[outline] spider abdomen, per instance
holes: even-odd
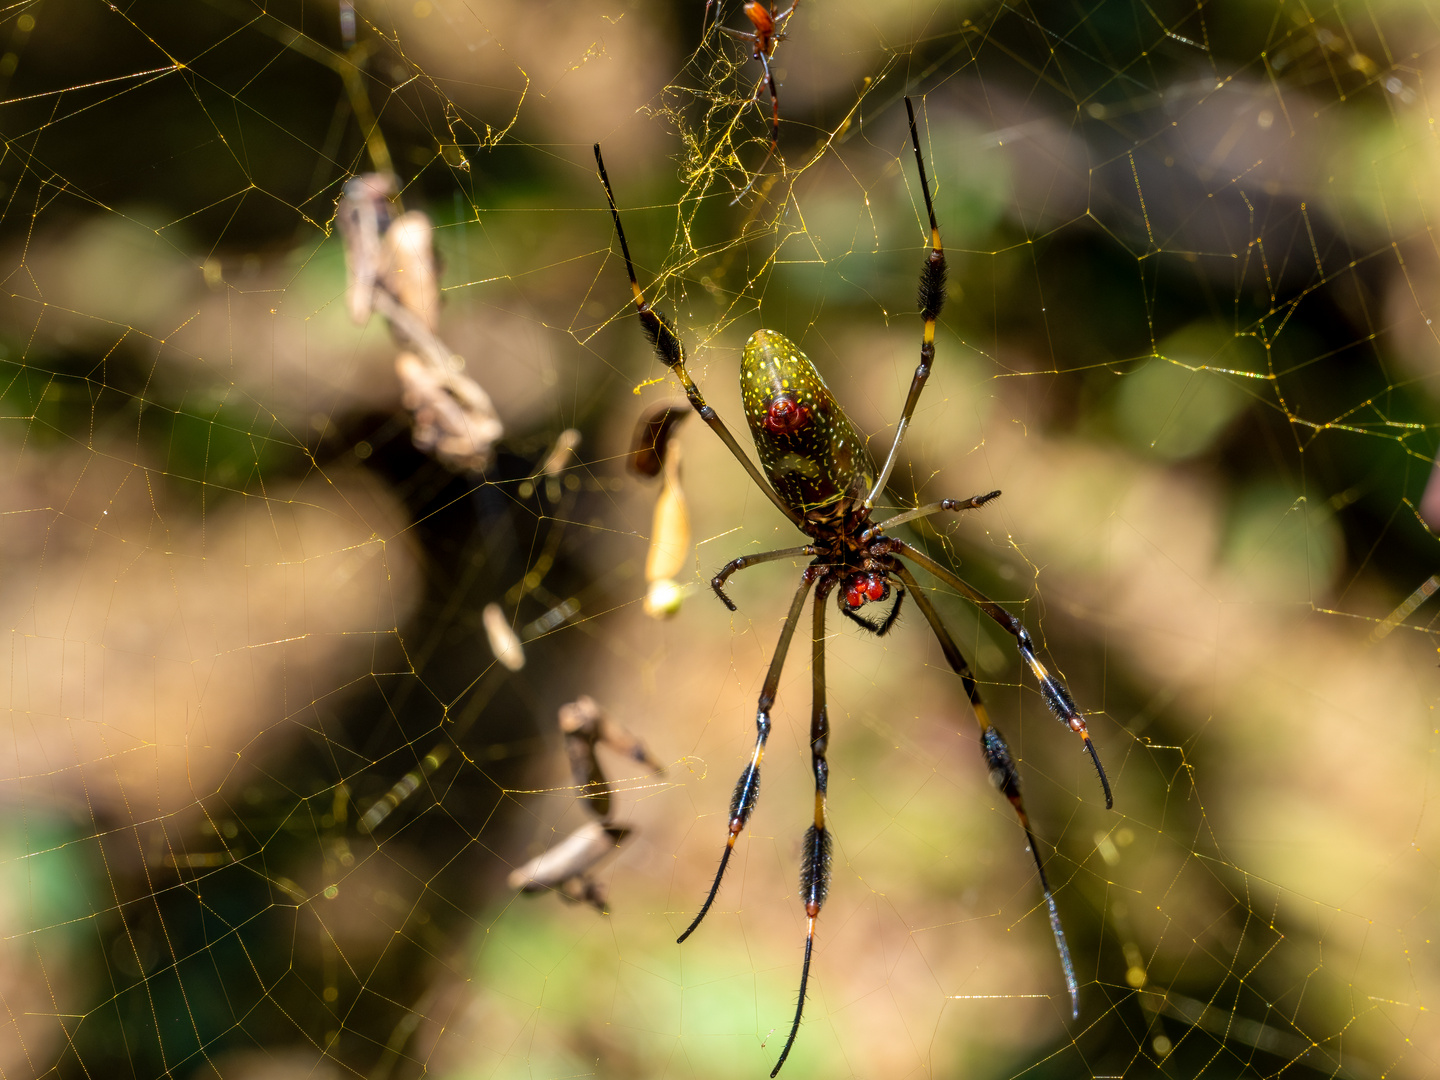
[[[863,439],[829,390],[812,362],[789,340],[775,331],[761,330],[753,333],[744,350],[741,368],[741,389],[746,415],[762,467],[778,493],[793,507],[802,512],[831,505],[845,498],[865,499],[874,483],[876,471]]]

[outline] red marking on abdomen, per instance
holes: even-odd
[[[810,420],[810,411],[804,406],[796,403],[791,395],[779,395],[769,405],[764,422],[765,427],[773,433],[778,435],[791,434],[807,425]]]

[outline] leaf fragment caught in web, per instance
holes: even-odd
[[[349,180],[337,205],[336,219],[345,247],[348,278],[347,300],[352,320],[363,325],[374,311],[384,316],[401,348],[394,365],[402,387],[402,404],[413,416],[412,436],[415,446],[456,471],[483,472],[493,463],[494,447],[505,431],[491,399],[479,383],[465,373],[463,360],[436,335],[440,309],[437,271],[429,219],[417,210],[395,217],[391,201],[398,190],[394,176],[371,173]]]

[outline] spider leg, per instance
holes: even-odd
[[[713,904],[738,837],[750,818],[758,798],[761,762],[771,728],[770,710],[774,703],[784,662],[808,593],[815,580],[816,571],[813,565],[806,569],[796,590],[759,696],[756,719],[757,737],[750,761],[741,775],[732,795],[727,843],[711,888],[699,912],[677,940],[680,944],[697,928]]]
[[[778,109],[778,93],[775,81],[768,60],[768,53],[762,49],[757,53],[757,58],[761,61],[770,96],[772,101],[772,140],[769,154],[773,154],[778,143],[779,118]]]
[[[991,722],[972,671],[931,603],[908,570],[901,564],[896,571],[914,594],[915,599],[935,635],[950,666],[959,675],[981,730],[981,747],[993,783],[1009,800],[1025,833],[1037,870],[1047,906],[1050,923],[1072,1007],[1072,1019],[1078,1019],[1078,986],[1071,957],[1051,889],[1021,795],[1018,771],[1005,741]]]
[[[766,52],[757,41],[754,57],[762,63],[765,78],[772,101],[772,139],[766,157],[758,168],[752,175],[750,180],[732,201],[730,205],[734,206],[752,189],[771,158],[775,154],[778,143],[778,93]],[[754,35],[740,34],[743,39],[754,41]]]
[[[880,533],[889,528],[944,511],[962,512],[966,510],[977,509],[1001,495],[999,489],[986,494],[973,496],[965,500],[946,499],[907,510],[875,524],[861,534],[860,540],[862,544],[867,542]]]
[[[929,375],[935,352],[935,327],[946,297],[946,263],[920,146],[912,102],[908,96],[905,100],[918,171],[931,231],[931,250],[922,267],[919,283],[918,297],[923,325],[921,353],[889,454],[864,505],[869,509],[884,489],[897,462],[901,444]]]
[[[626,265],[637,313],[644,331],[661,362],[673,371],[682,384],[689,402],[705,423],[713,430],[759,488],[786,517],[799,527],[803,519],[799,512],[785,502],[766,480],[712,407],[708,405],[686,368],[683,348],[674,327],[667,318],[652,309],[639,286],[611,186],[604,165],[598,142],[594,151],[600,178],[605,190]]]
[[[730,561],[712,578],[711,585],[716,594],[731,612],[738,610],[735,605],[728,597],[723,588],[728,578],[738,571],[761,563],[780,560],[788,557],[807,556],[812,557],[818,552],[814,545],[806,545],[783,549],[779,549],[753,555],[740,556]]]
[[[897,620],[905,593],[904,586],[897,586],[897,593],[895,602],[890,611],[882,621],[876,622],[858,614],[845,603],[843,597],[839,597],[839,602],[838,606],[842,614],[863,627],[878,637],[882,637],[889,632]]]
[[[1019,651],[1039,683],[1047,704],[1056,717],[1082,738],[1084,748],[1091,758],[1102,786],[1107,809],[1113,808],[1113,798],[1109,783],[1083,716],[1066,687],[1052,676],[1036,656],[1032,639],[1019,619],[922,552],[899,540],[892,540],[898,547],[897,552],[923,568],[960,593],[1015,638]]]
[[[1048,908],[1049,922],[1059,955],[1072,1009],[1072,1020],[1079,1020],[1078,986],[1073,965],[1059,917],[1056,905],[1021,796],[1018,770],[1003,738],[993,725],[982,730],[981,747],[989,768],[991,781],[1009,800],[1025,833],[1028,845],[1033,856]]]
[[[829,734],[828,711],[826,702],[824,629],[826,596],[823,590],[817,590],[813,607],[812,640],[812,713],[810,739],[815,787],[814,821],[805,834],[800,879],[800,895],[804,902],[807,919],[806,943],[796,1013],[788,1036],[771,1076],[773,1080],[783,1066],[794,1043],[803,1014],[813,947],[815,924],[828,893],[832,863],[832,840],[826,822],[826,798],[828,790],[828,762],[826,758]]]

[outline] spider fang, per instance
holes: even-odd
[[[875,572],[862,572],[855,575],[850,581],[845,592],[845,601],[851,609],[858,609],[868,602],[882,602],[890,596],[890,587],[883,573]]]

